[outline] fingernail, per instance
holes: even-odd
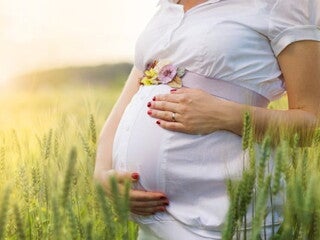
[[[176,89],[171,89],[170,92],[174,92],[178,90]]]
[[[159,125],[160,125],[160,121],[158,120],[155,122]]]
[[[147,107],[150,107],[151,106],[151,102],[148,102]]]
[[[152,114],[152,111],[150,110],[148,110],[147,114],[150,115]]]
[[[164,204],[165,206],[169,206],[169,202],[165,202]]]
[[[164,207],[162,207],[161,206],[160,211],[164,211],[162,212],[166,211],[166,208]]]
[[[160,197],[161,200],[167,200],[167,198],[163,196],[164,197]]]
[[[156,97],[152,97],[154,98],[151,100],[156,101]]]
[[[132,173],[132,175],[131,175],[133,179],[137,180],[138,178],[139,180],[139,174],[137,173]]]

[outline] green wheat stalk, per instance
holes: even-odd
[[[70,152],[69,156],[69,160],[67,169],[65,172],[63,187],[61,200],[62,206],[64,206],[65,207],[67,203],[68,197],[70,193],[72,181],[72,177],[74,173],[75,169],[76,162],[77,158],[77,152],[75,148],[73,147]]]
[[[18,239],[21,240],[27,239],[25,233],[25,231],[23,223],[22,217],[20,213],[19,208],[17,204],[15,204],[13,209],[14,211],[15,222],[16,222]]]
[[[84,239],[89,240],[94,240],[93,235],[92,237],[93,232],[92,234],[93,230],[93,224],[90,222],[88,222],[86,226],[86,238]]]
[[[74,240],[78,239],[78,229],[77,220],[75,215],[73,211],[71,203],[67,204],[67,211],[69,227],[72,240]]]
[[[54,130],[50,129],[48,135],[47,140],[46,138],[47,142],[46,140],[44,150],[45,152],[44,157],[45,159],[49,159],[51,153],[52,143],[52,139],[53,131]]]
[[[268,197],[268,192],[270,185],[271,181],[271,177],[269,174],[266,178],[266,179],[260,189],[260,190],[257,194],[257,200],[255,206],[255,213],[256,213],[253,219],[252,226],[252,239],[254,240],[258,240],[261,229],[262,224],[266,213],[266,205]]]
[[[62,227],[62,217],[59,206],[57,199],[54,196],[52,199],[52,207],[53,227],[53,231],[55,239],[59,239],[60,235],[61,237]]]
[[[266,167],[267,165],[267,160],[268,160],[270,156],[271,146],[271,141],[269,137],[267,137],[263,140],[262,147],[262,151],[261,156],[259,161],[258,172],[257,170],[258,177],[257,175],[258,183],[258,189],[261,189],[264,184]]]
[[[53,149],[54,155],[56,158],[59,156],[59,145],[60,147],[59,143],[59,139],[58,134],[59,133],[55,132],[54,137]]]
[[[95,145],[97,142],[96,124],[95,121],[93,114],[90,114],[89,117],[89,122],[90,136],[91,142]]]
[[[106,226],[108,227],[105,236],[109,236],[110,239],[115,239],[116,235],[116,232],[115,221],[113,217],[113,214],[111,206],[109,201],[106,197],[103,188],[99,185],[96,186],[97,194],[98,198],[102,212],[104,219],[105,224],[109,224]]]
[[[7,221],[7,219],[9,208],[9,201],[11,193],[11,190],[7,187],[4,192],[4,194],[2,198],[0,210],[0,240],[5,239],[5,229]]]

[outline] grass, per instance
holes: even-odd
[[[97,141],[97,136],[120,91],[119,87],[108,88],[82,87],[76,86],[72,88],[48,89],[37,91],[9,91],[0,93],[0,189],[0,240],[5,239],[94,239],[116,240],[121,239],[137,239],[137,226],[128,220],[128,212],[127,199],[118,198],[116,204],[107,199],[102,189],[96,186],[92,179]],[[230,198],[230,206],[224,230],[224,239],[259,239],[259,234],[263,235],[266,213],[274,211],[272,203],[277,195],[282,195],[285,202],[283,209],[284,220],[280,230],[274,229],[273,239],[301,239],[316,240],[320,239],[320,191],[317,185],[320,180],[320,133],[316,134],[310,146],[300,147],[298,135],[281,140],[275,148],[270,147],[272,139],[266,137],[258,150],[252,135],[253,131],[250,121],[250,116],[246,115],[245,122],[243,148],[249,161],[240,180],[227,180],[228,191]],[[272,108],[286,108],[287,102],[282,99],[271,104]],[[243,227],[250,227],[250,232],[240,232]],[[251,212],[250,221],[247,213],[250,208]]]
[[[1,94],[0,103],[2,107],[0,113],[0,239],[116,239],[136,239],[136,226],[128,220],[128,213],[126,201],[117,201],[117,208],[111,208],[111,202],[100,189],[96,187],[92,179],[98,133],[119,93],[120,88],[92,88],[77,87],[57,90],[48,89],[38,92],[13,91]]]

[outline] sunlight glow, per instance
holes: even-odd
[[[49,0],[45,1],[41,0],[0,0],[0,83],[12,76],[37,69],[74,65],[96,64],[120,61],[132,61],[136,38],[156,9],[157,0],[118,1],[106,0]]]

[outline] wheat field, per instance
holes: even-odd
[[[39,91],[27,90],[3,91],[0,96],[0,239],[104,239],[108,240],[129,239],[137,239],[137,226],[128,220],[128,198],[116,197],[116,201],[109,201],[101,189],[94,184],[92,178],[98,134],[120,91],[119,87],[79,87],[74,88],[46,89]],[[245,123],[243,149],[249,154],[250,163],[243,171],[243,178],[239,180],[229,180],[227,184],[231,203],[224,230],[223,239],[258,239],[263,229],[267,203],[275,195],[282,191],[285,201],[283,209],[284,220],[280,230],[274,230],[273,239],[300,239],[320,240],[320,191],[317,185],[320,181],[320,134],[315,134],[309,146],[300,146],[297,134],[279,141],[278,145],[272,147],[270,137],[266,137],[260,145],[262,153],[258,158],[254,153],[256,145],[252,135],[252,128],[250,124],[250,116],[246,116]],[[250,206],[253,210],[253,220],[250,224],[250,234],[239,235],[240,228],[247,227],[246,212]],[[271,104],[272,108],[286,108],[287,104],[285,98]],[[273,170],[267,169],[271,160],[275,162]],[[117,197],[117,188],[113,188],[114,192]]]
[[[127,222],[127,216],[126,205],[124,201],[118,201],[117,206],[112,208],[102,192],[95,185],[92,179],[97,139],[100,129],[119,93],[120,88],[104,88],[76,87],[63,89],[48,89],[40,91],[22,91],[2,92],[0,99],[1,108],[0,113],[0,200],[1,204],[0,217],[0,239],[123,239],[136,239],[136,225]]]

